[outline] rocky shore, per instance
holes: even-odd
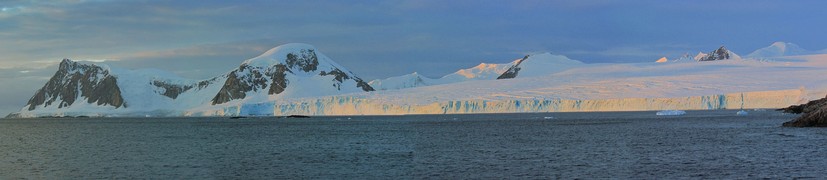
[[[781,111],[788,113],[803,114],[797,118],[787,122],[783,123],[782,127],[783,126],[788,127],[827,127],[827,97],[820,99],[811,101],[805,104],[798,105],[794,105],[786,108],[778,109]]]

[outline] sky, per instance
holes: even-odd
[[[416,72],[434,78],[482,63],[505,63],[529,54],[545,52],[560,54],[588,63],[622,63],[651,62],[663,56],[675,58],[686,53],[709,52],[722,45],[739,54],[744,55],[777,41],[791,42],[810,50],[827,49],[827,37],[823,34],[827,28],[827,1],[739,0],[730,1],[712,0],[675,1],[663,0],[638,1],[590,0],[565,1],[549,0],[423,0],[419,1],[391,0],[366,1],[352,0],[286,1],[252,0],[240,1],[206,0],[0,0],[0,85],[4,86],[0,92],[0,115],[20,110],[26,102],[56,71],[56,65],[64,58],[97,62],[127,69],[155,68],[170,71],[187,78],[204,79],[228,72],[242,62],[278,45],[294,42],[312,44],[321,52],[365,80],[390,77]]]

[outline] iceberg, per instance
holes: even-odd
[[[741,110],[737,112],[736,115],[743,116],[748,115],[748,112],[744,110]]]
[[[682,115],[686,114],[686,112],[681,110],[664,110],[656,113],[656,115],[661,116],[675,116]]]

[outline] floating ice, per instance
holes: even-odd
[[[686,112],[681,110],[664,110],[656,113],[656,115],[661,116],[673,116],[682,115],[686,114]]]
[[[737,112],[736,115],[743,116],[748,115],[748,112],[744,110],[741,110]]]

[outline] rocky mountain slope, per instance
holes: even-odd
[[[76,102],[84,102],[100,106],[111,106],[117,108],[126,107],[116,77],[111,75],[108,68],[95,65],[77,63],[65,58],[59,65],[58,70],[53,76],[41,89],[37,90],[35,94],[26,104],[26,110],[34,110],[40,107],[56,106],[60,108],[72,106]]]
[[[717,49],[709,53],[698,53],[700,54],[694,58],[698,61],[714,61],[721,60],[736,59],[740,59],[742,58],[733,52],[728,50],[723,46],[722,46]]]
[[[121,69],[89,63],[77,62],[67,59],[63,60],[54,76],[40,89],[36,91],[25,107],[18,112],[10,114],[9,117],[76,116],[131,116],[148,115],[181,116],[184,111],[194,108],[201,108],[220,105],[229,106],[250,103],[272,101],[287,98],[311,97],[370,91],[375,90],[364,81],[317,50],[311,45],[294,43],[280,46],[272,49],[257,57],[245,61],[237,68],[225,74],[204,80],[189,80],[170,73],[152,69],[136,70]]]

